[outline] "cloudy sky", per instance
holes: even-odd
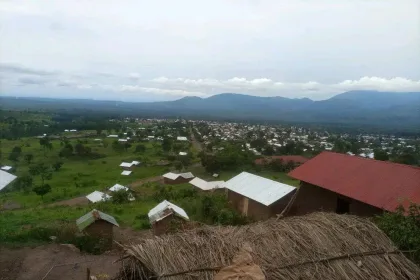
[[[120,0],[50,0],[0,0],[0,95],[11,96],[30,96],[145,101],[178,99],[184,96],[208,96],[225,92],[243,93],[261,96],[307,97],[318,100],[349,90],[362,89],[389,91],[420,91],[420,0],[178,0]]]

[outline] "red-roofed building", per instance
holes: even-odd
[[[283,163],[293,162],[294,164],[299,165],[304,163],[309,160],[309,159],[303,156],[297,155],[285,155],[281,156],[270,156],[258,159],[255,160],[255,164],[258,165],[264,165],[269,163],[275,160],[279,160],[284,162]]]
[[[300,188],[294,204],[297,214],[304,214],[316,211],[333,211],[339,213],[347,213],[364,216],[369,216],[387,211],[394,211],[399,205],[408,206],[411,202],[420,204],[420,168],[412,166],[352,156],[330,152],[323,152],[289,173],[290,177],[300,180]]]

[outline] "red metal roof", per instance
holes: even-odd
[[[293,170],[288,175],[294,178],[323,188],[385,210],[394,211],[398,205],[408,206],[411,201],[420,205],[420,168],[412,166],[376,160],[330,152],[322,152],[322,153]]]
[[[270,156],[263,158],[257,159],[255,160],[255,164],[259,164],[260,165],[264,164],[264,161],[268,163],[272,161],[273,160],[281,160],[285,163],[289,162],[290,161],[301,164],[304,163],[309,160],[309,159],[303,156],[297,155],[284,155],[282,156]]]

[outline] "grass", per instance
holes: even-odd
[[[130,176],[125,176],[121,175],[122,169],[118,166],[122,161],[143,160],[153,161],[162,158],[156,155],[157,151],[155,147],[150,143],[145,143],[146,151],[144,154],[134,154],[135,144],[127,152],[117,153],[111,149],[111,139],[103,139],[109,145],[105,147],[89,138],[85,146],[91,147],[93,151],[107,156],[99,159],[70,159],[58,158],[57,154],[61,148],[59,140],[52,140],[53,150],[47,151],[45,156],[43,150],[39,144],[39,140],[35,138],[27,138],[14,141],[2,140],[1,145],[3,158],[2,165],[10,165],[16,168],[16,175],[21,176],[29,172],[29,164],[23,160],[23,155],[30,153],[34,155],[33,163],[40,162],[44,162],[50,164],[58,160],[64,163],[61,169],[57,172],[53,172],[52,179],[46,182],[52,186],[52,192],[45,195],[44,200],[33,193],[24,194],[20,192],[7,193],[5,197],[0,198],[0,203],[6,200],[11,200],[20,204],[24,207],[31,207],[42,204],[75,197],[87,194],[95,190],[105,190],[117,183],[124,185],[145,178],[163,174],[169,168],[158,166],[140,166],[135,168]],[[7,160],[8,155],[15,146],[20,146],[22,149],[22,155],[18,163]],[[34,176],[34,184],[40,184],[40,178]],[[77,140],[70,141],[73,145],[77,143]]]
[[[0,243],[25,244],[49,241],[49,236],[61,234],[63,229],[74,228],[76,219],[94,208],[101,210],[115,217],[121,226],[133,228],[139,230],[149,227],[147,212],[163,199],[167,199],[184,208],[193,220],[205,222],[209,222],[208,217],[202,217],[202,197],[210,195],[196,192],[188,183],[174,186],[159,186],[159,183],[148,183],[135,188],[138,195],[136,201],[120,205],[109,202],[83,206],[63,206],[47,207],[50,203],[86,195],[95,190],[104,191],[116,183],[126,185],[145,178],[161,175],[168,171],[168,167],[148,165],[142,165],[133,169],[132,176],[121,176],[122,169],[118,165],[123,161],[129,161],[138,160],[144,162],[153,162],[164,158],[161,151],[160,144],[149,142],[141,144],[146,145],[146,151],[142,154],[135,154],[135,146],[139,143],[134,143],[131,148],[121,153],[115,152],[112,148],[112,139],[94,136],[82,139],[83,145],[90,147],[92,151],[104,155],[104,158],[94,159],[72,158],[59,158],[58,154],[62,147],[59,140],[52,140],[53,149],[45,152],[40,145],[38,138],[25,138],[13,141],[1,140],[2,165],[10,165],[16,168],[15,173],[18,177],[27,174],[30,166],[24,159],[24,155],[29,153],[34,155],[33,163],[41,162],[51,164],[58,160],[64,163],[60,171],[54,172],[51,180],[45,181],[52,186],[52,191],[42,198],[31,191],[26,193],[19,191],[3,192],[0,197],[0,205],[7,202],[14,202],[20,204],[21,209],[3,211],[0,216]],[[203,167],[195,165],[185,170],[205,180],[228,180],[243,170],[221,172],[218,179],[213,178]],[[299,182],[282,173],[267,171],[256,172],[251,170],[250,172],[271,179],[296,186]],[[14,146],[21,146],[22,154],[18,162],[13,162],[7,159]],[[212,199],[218,201],[215,207],[220,211],[225,208],[225,198],[218,197]],[[34,176],[34,186],[41,183],[40,178]],[[70,142],[74,147],[78,140],[73,138]],[[214,213],[213,221],[218,218],[218,213]],[[102,142],[93,140],[97,138],[102,138]],[[165,191],[158,196],[164,187]],[[194,152],[192,147],[189,152]]]

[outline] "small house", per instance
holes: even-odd
[[[182,227],[182,225],[186,222],[190,220],[186,212],[180,207],[166,200],[160,203],[152,209],[148,213],[149,220],[151,224],[154,235],[160,235],[166,233],[175,227],[176,228]]]
[[[187,154],[187,152],[179,152],[179,155],[182,156],[186,156]]]
[[[2,170],[0,170],[0,191],[17,178],[18,177],[14,175]]]
[[[243,172],[224,183],[228,193],[228,199],[237,210],[243,215],[258,220],[268,219],[270,217],[280,213],[285,209],[296,190],[296,188],[292,186],[275,181],[246,172]]]
[[[420,167],[406,165],[337,153],[324,151],[304,164],[288,173],[290,177],[300,180],[300,187],[294,203],[296,214],[304,214],[322,210],[339,213],[347,213],[362,216],[373,216],[387,211],[394,212],[399,205],[408,207],[411,202],[420,204]]]
[[[101,251],[102,250],[110,249],[112,247],[113,237],[113,227],[115,226],[119,227],[119,225],[115,219],[115,218],[109,215],[95,209],[76,220],[76,224],[80,232],[82,232],[86,235],[94,238],[95,242],[97,241],[96,247],[100,247]]]
[[[164,180],[164,184],[178,184],[187,183],[193,179],[194,177],[194,175],[190,172],[178,174],[170,172],[163,175]]]
[[[123,168],[125,170],[131,170],[133,166],[133,163],[123,162],[119,165],[119,166]]]
[[[187,137],[183,136],[178,136],[177,139],[177,141],[188,141]]]
[[[11,166],[2,166],[0,169],[6,171],[10,171],[14,168]]]
[[[132,172],[133,171],[125,170],[120,174],[124,176],[129,176]]]
[[[86,196],[86,197],[91,203],[95,203],[109,200],[111,197],[109,195],[99,191],[95,191]]]

